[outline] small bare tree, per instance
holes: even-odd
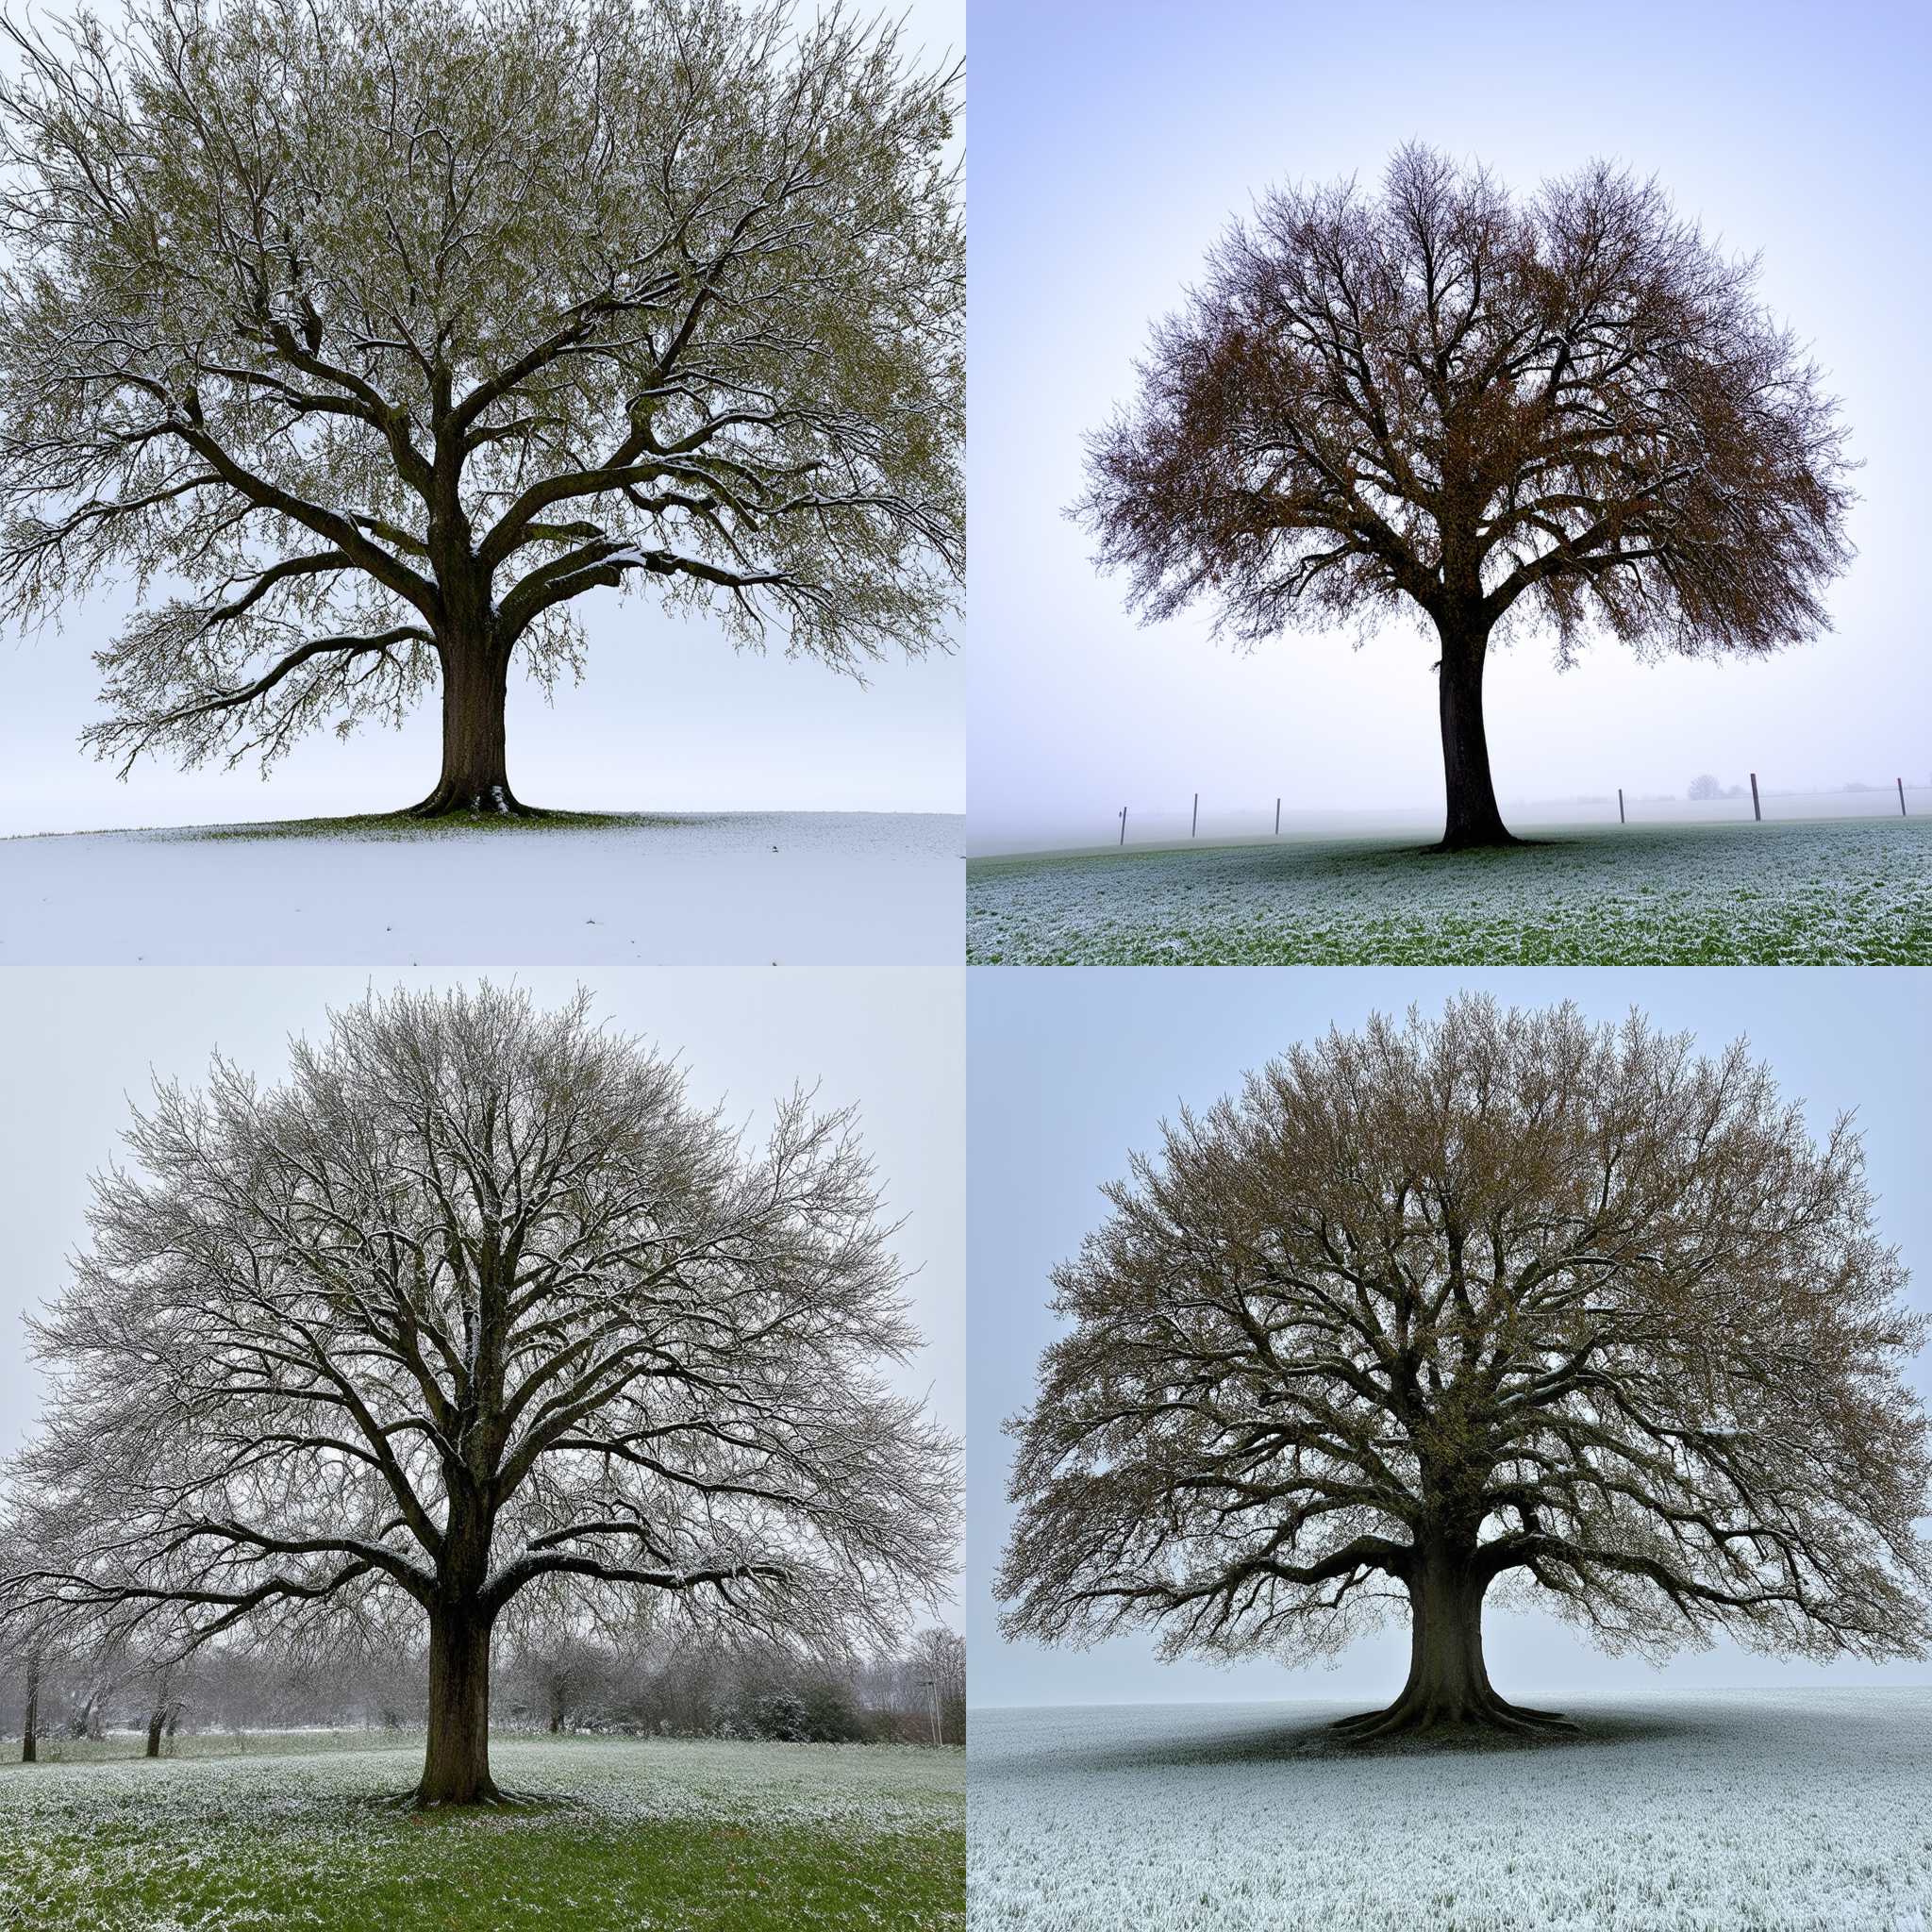
[[[204,1091],[164,1086],[127,1136],[135,1165],[103,1176],[73,1286],[33,1328],[60,1396],[10,1472],[13,1498],[37,1527],[27,1545],[64,1556],[0,1582],[0,1613],[92,1615],[183,1652],[232,1628],[268,1639],[412,1605],[428,1630],[428,1738],[419,1802],[465,1803],[493,1797],[487,1743],[491,1629],[525,1587],[663,1595],[697,1622],[838,1652],[857,1636],[885,1641],[951,1571],[957,1451],[914,1400],[891,1393],[874,1366],[917,1346],[873,1176],[846,1114],[815,1115],[801,1095],[783,1103],[761,1155],[685,1100],[675,1068],[589,1023],[587,995],[555,1015],[488,987],[470,994],[375,996],[333,1016],[324,1044],[296,1043],[289,1084],[270,1090],[219,1059]]]
[[[931,1742],[965,1742],[964,1719],[967,1678],[965,1641],[959,1633],[941,1624],[920,1631],[912,1640],[906,1659],[922,1700],[925,1702],[932,1720]]]
[[[1843,433],[1811,363],[1754,297],[1755,262],[1726,260],[1648,183],[1599,163],[1518,205],[1490,175],[1413,145],[1393,158],[1378,200],[1349,183],[1274,192],[1217,246],[1186,309],[1156,329],[1136,402],[1089,444],[1089,491],[1075,509],[1099,538],[1101,564],[1128,572],[1133,604],[1151,621],[1209,597],[1226,632],[1247,645],[1288,629],[1413,611],[1435,638],[1446,794],[1445,850],[1510,842],[1493,793],[1481,699],[1486,654],[1515,619],[1553,623],[1563,664],[1595,625],[1644,654],[1760,654],[1829,627],[1820,590],[1850,558]]]
[[[1498,1583],[1556,1607],[1604,1645],[1659,1651],[1720,1629],[1766,1650],[1877,1657],[1919,1654],[1927,1640],[1927,1421],[1899,1374],[1928,1325],[1900,1304],[1906,1270],[1875,1233],[1857,1138],[1841,1119],[1821,1146],[1740,1043],[1710,1060],[1641,1021],[1592,1030],[1571,1007],[1525,1014],[1464,997],[1441,1018],[1298,1045],[1202,1117],[1187,1112],[1108,1194],[1113,1213],[1054,1278],[1069,1329],[1044,1354],[1036,1404],[1015,1422],[1018,1522],[997,1579],[1010,1635],[1077,1642],[1154,1625],[1167,1654],[1320,1656],[1406,1604],[1412,1637],[1408,1680],[1392,1707],[1344,1724],[1356,1738],[1463,1725],[1541,1733],[1562,1720],[1507,1702],[1490,1685],[1481,1641],[1481,1607]]]
[[[144,751],[273,762],[312,724],[399,719],[425,690],[441,690],[442,772],[416,812],[519,811],[506,768],[505,701],[514,664],[548,685],[582,667],[576,600],[596,588],[656,587],[672,609],[713,608],[742,644],[782,628],[791,649],[843,671],[941,642],[961,559],[963,233],[949,141],[958,74],[910,72],[891,25],[862,28],[834,9],[799,30],[777,0],[137,0],[113,26],[84,10],[57,42],[8,22],[19,71],[0,87],[0,611],[39,618],[118,571],[191,589],[142,606],[101,661],[108,716],[85,735],[124,770]]]

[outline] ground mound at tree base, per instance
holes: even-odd
[[[237,1757],[197,1757],[191,1739],[178,1757],[0,1766],[0,1925],[68,1926],[98,1932],[289,1924],[328,1932],[608,1932],[614,1926],[679,1926],[698,1932],[789,1932],[801,1925],[863,1925],[902,1932],[963,1924],[964,1760],[958,1750],[644,1740],[492,1740],[497,1776],[522,1802],[512,1807],[413,1810],[396,1797],[420,1768],[421,1738],[401,1737],[381,1749],[252,1748]]]
[[[1932,1922],[1932,1688],[1751,1691],[1561,1700],[1583,1730],[1568,1741],[1456,1749],[1414,1744],[1364,1753],[1333,1736],[1336,1704],[1202,1705],[974,1711],[971,1729],[972,1832],[968,1890],[973,1924],[1005,1932],[1407,1932],[1423,1924],[1441,1932],[1815,1932],[1826,1927],[1916,1928]]]

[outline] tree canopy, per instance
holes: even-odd
[[[1356,1724],[1359,1735],[1461,1724],[1540,1730],[1554,1722],[1494,1692],[1481,1655],[1480,1607],[1494,1585],[1553,1607],[1606,1647],[1660,1652],[1723,1631],[1747,1645],[1810,1656],[1909,1657],[1926,1646],[1932,1564],[1915,1521],[1927,1507],[1927,1421],[1901,1374],[1928,1327],[1903,1301],[1907,1271],[1878,1232],[1857,1133],[1841,1118],[1820,1141],[1741,1042],[1710,1058],[1642,1021],[1592,1028],[1573,1007],[1518,1012],[1463,996],[1434,1020],[1388,1021],[1295,1046],[1202,1115],[1185,1111],[1106,1193],[1111,1212],[1053,1277],[1065,1330],[1042,1356],[1036,1402],[1014,1422],[1016,1524],[997,1579],[1010,1636],[1082,1643],[1139,1626],[1159,1630],[1164,1655],[1319,1657],[1407,1607],[1412,1630],[1411,1675],[1396,1704]]]
[[[1100,564],[1125,573],[1132,605],[1150,622],[1206,600],[1223,632],[1246,647],[1293,627],[1372,625],[1408,611],[1441,647],[1438,674],[1447,793],[1445,846],[1507,842],[1493,793],[1481,705],[1481,673],[1490,642],[1536,625],[1552,629],[1560,665],[1597,629],[1649,656],[1758,655],[1830,628],[1822,588],[1850,561],[1845,431],[1815,363],[1756,294],[1757,261],[1724,256],[1652,181],[1597,161],[1520,201],[1490,174],[1415,143],[1397,151],[1376,196],[1353,180],[1273,190],[1222,238],[1183,308],[1156,326],[1133,401],[1089,442],[1087,493],[1074,508],[1098,538]]]
[[[260,1641],[401,1616],[428,1620],[431,1733],[421,1797],[433,1803],[486,1797],[490,1635],[523,1591],[658,1599],[672,1613],[825,1655],[898,1637],[951,1573],[957,1451],[915,1398],[891,1392],[878,1371],[918,1346],[874,1176],[847,1113],[816,1114],[802,1094],[780,1104],[761,1152],[687,1101],[675,1065],[591,1024],[587,995],[554,1014],[488,986],[475,992],[377,996],[332,1016],[325,1041],[294,1044],[290,1080],[274,1088],[218,1059],[204,1089],[163,1086],[126,1136],[132,1162],[98,1178],[91,1244],[32,1336],[55,1386],[39,1431],[8,1471],[31,1566],[0,1582],[0,1615],[63,1618],[186,1651],[233,1629]]]
[[[34,621],[120,575],[142,601],[101,661],[107,714],[85,737],[124,770],[144,752],[273,763],[312,724],[399,720],[426,690],[443,697],[443,772],[421,809],[516,810],[504,749],[504,696],[512,665],[549,684],[582,668],[586,591],[652,588],[668,611],[708,610],[747,645],[768,636],[841,671],[943,643],[962,562],[963,238],[951,138],[958,72],[914,71],[891,25],[861,26],[836,9],[800,26],[780,0],[139,0],[114,23],[84,9],[54,39],[8,22],[19,69],[0,88],[0,612]]]

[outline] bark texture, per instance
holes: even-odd
[[[1481,629],[1450,624],[1441,626],[1442,652],[1439,667],[1439,698],[1445,782],[1445,827],[1439,849],[1447,852],[1519,844],[1503,824],[1493,790],[1483,712],[1482,682],[1489,640]]]
[[[414,1797],[419,1806],[468,1805],[496,1801],[502,1796],[491,1776],[489,1761],[490,1624],[479,1606],[464,1605],[441,1608],[430,1620],[428,1732],[424,1771]]]
[[[508,782],[507,765],[507,699],[509,652],[491,643],[442,645],[440,652],[442,668],[442,764],[436,788],[411,808],[411,815],[425,818],[459,815],[538,816],[516,798]]]
[[[1489,1730],[1533,1736],[1550,1736],[1574,1732],[1575,1725],[1558,1714],[1512,1705],[1496,1694],[1487,1675],[1481,1635],[1481,1607],[1488,1582],[1477,1567],[1474,1550],[1420,1550],[1407,1584],[1411,1606],[1411,1654],[1407,1679],[1398,1698],[1388,1708],[1343,1719],[1334,1728],[1355,1742],[1391,1737]]]
[[[38,1758],[38,1724],[41,1668],[37,1657],[29,1661],[26,1682],[21,1762],[35,1763]]]

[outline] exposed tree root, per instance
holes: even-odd
[[[487,1779],[473,1795],[461,1799],[426,1795],[420,1785],[400,1801],[404,1808],[418,1811],[445,1809],[463,1810],[481,1808],[497,1809],[513,1809],[527,1808],[527,1800],[505,1790]]]
[[[1335,1722],[1329,1728],[1348,1742],[1368,1742],[1392,1739],[1491,1732],[1507,1737],[1551,1738],[1579,1735],[1580,1726],[1559,1713],[1513,1705],[1491,1691],[1451,1701],[1404,1695],[1385,1709],[1357,1714]]]
[[[508,819],[541,819],[548,814],[539,808],[528,807],[516,798],[507,782],[493,783],[485,788],[466,787],[445,779],[427,797],[406,808],[405,815],[420,819],[454,817]]]

